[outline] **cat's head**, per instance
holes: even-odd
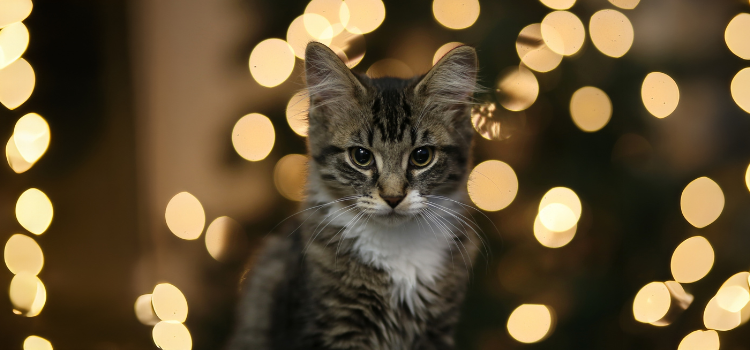
[[[469,115],[472,98],[476,85],[477,59],[475,50],[467,46],[458,47],[449,52],[425,75],[408,79],[386,78],[373,79],[352,73],[330,48],[318,43],[311,43],[307,46],[305,66],[310,103],[308,141],[311,156],[309,194],[328,201],[349,197],[357,210],[372,215],[371,219],[390,224],[396,224],[414,218],[427,207],[427,195],[451,196],[465,191],[473,132]]]

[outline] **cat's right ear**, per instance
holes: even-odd
[[[305,73],[311,109],[321,106],[336,108],[357,101],[366,94],[366,89],[339,57],[329,47],[317,42],[310,42],[307,46],[305,52]]]

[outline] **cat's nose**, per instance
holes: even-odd
[[[381,196],[382,199],[386,201],[391,208],[395,208],[404,198],[404,197],[405,196],[402,195],[398,196]]]

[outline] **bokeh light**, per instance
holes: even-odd
[[[267,117],[258,113],[252,113],[244,116],[237,121],[232,131],[232,144],[237,153],[242,157],[250,161],[259,161],[265,159],[271,151],[274,145],[275,139],[275,133],[273,125]]]
[[[48,125],[44,118],[35,113],[29,113],[20,118],[15,125],[13,137],[16,148],[25,161],[31,164],[35,163],[46,151],[50,142],[50,130]]]
[[[716,331],[712,330],[702,331],[704,330],[697,330],[690,333],[682,339],[678,347],[678,350],[720,350],[720,344],[718,334]]]
[[[525,66],[533,70],[540,72],[547,72],[556,68],[561,62],[563,56],[551,50],[545,43],[542,37],[541,24],[535,23],[529,25],[522,29],[516,41],[516,49],[519,57]]]
[[[44,264],[44,257],[41,249],[34,239],[22,234],[13,234],[6,243],[4,250],[4,260],[9,270],[14,274],[25,273],[33,275],[38,275]]]
[[[309,97],[305,91],[301,91],[296,93],[295,93],[289,101],[286,108],[286,119],[291,129],[297,134],[306,138],[309,124],[308,121]]]
[[[4,0],[0,2],[0,28],[6,27],[10,24],[21,21],[27,18],[30,13],[31,13],[33,5],[31,0]]]
[[[746,186],[750,192],[750,165],[748,165],[745,175],[745,182]]]
[[[27,337],[24,341],[23,346],[23,350],[53,350],[52,344],[47,340],[43,338],[36,336],[32,336]]]
[[[156,315],[163,321],[171,321],[183,323],[186,320],[188,312],[188,304],[182,292],[174,285],[167,283],[161,283],[156,285],[151,295],[153,309]]]
[[[205,239],[206,248],[210,255],[216,260],[222,262],[238,261],[246,258],[246,254],[249,244],[246,234],[239,223],[230,217],[224,216],[214,219],[207,229]]]
[[[571,229],[577,224],[577,218],[574,212],[566,205],[559,203],[551,203],[542,208],[539,212],[538,216],[541,223],[548,229],[555,232],[563,232]]]
[[[711,245],[707,239],[701,236],[694,236],[683,241],[675,250],[672,256],[671,263],[671,270],[675,281],[682,283],[690,283],[698,281],[707,275],[713,266],[714,260],[714,251]]]
[[[138,319],[142,324],[152,326],[156,325],[160,321],[153,308],[152,301],[152,294],[146,294],[138,297],[134,305],[135,314]]]
[[[684,217],[690,224],[698,228],[702,228],[714,222],[720,215],[724,207],[725,201],[724,195],[718,184],[708,177],[701,177],[694,180],[687,185],[682,193],[680,205]]]
[[[471,111],[471,119],[472,125],[477,133],[482,137],[488,140],[503,140],[511,137],[519,128],[519,120],[524,120],[526,114],[522,111],[516,112],[506,110],[502,107],[498,108],[496,104],[492,102],[487,102],[473,105]]]
[[[604,54],[611,57],[621,57],[627,53],[633,44],[634,36],[634,32],[633,27],[627,16],[618,11],[609,9],[605,9],[597,12],[591,17],[589,29],[591,39],[595,47]]]
[[[205,213],[203,207],[198,199],[188,192],[182,192],[175,195],[169,202],[166,208],[165,217],[167,225],[173,234],[182,239],[191,240],[197,239],[201,234],[205,225]]]
[[[307,175],[307,164],[308,160],[306,156],[299,154],[290,154],[281,158],[277,163],[274,169],[273,175],[274,183],[279,193],[286,198],[295,201],[300,201],[304,199],[304,191]]]
[[[364,34],[372,32],[381,25],[385,18],[386,13],[384,3],[380,0],[343,0],[349,12],[349,20],[345,28],[350,32]]]
[[[18,221],[25,229],[34,234],[39,235],[45,232],[51,223],[53,216],[53,207],[51,202],[47,196],[41,191],[35,188],[32,188],[27,190],[20,195],[16,205],[16,217]]]
[[[569,56],[578,52],[582,47],[585,37],[585,29],[583,24],[579,18],[571,12],[565,11],[554,11],[545,16],[541,23],[541,33],[545,43],[552,51],[562,55]]]
[[[731,312],[721,307],[716,296],[715,295],[708,303],[704,311],[704,315],[703,317],[705,328],[721,331],[727,331],[738,327],[741,323],[741,312]]]
[[[10,167],[15,172],[20,174],[30,169],[34,165],[26,161],[21,155],[16,146],[15,141],[12,135],[9,140],[6,144],[6,158]]]
[[[414,74],[411,68],[403,62],[399,60],[390,58],[382,59],[372,64],[366,71],[366,75],[372,78],[388,77],[407,78],[411,78]]]
[[[21,58],[0,70],[0,102],[7,108],[12,110],[24,103],[31,95],[34,89],[35,83],[35,76],[34,71],[30,64],[25,59]]]
[[[308,43],[312,41],[316,41],[326,45],[330,45],[333,37],[333,30],[325,17],[315,14],[303,14],[294,19],[287,30],[287,42],[293,51],[294,55],[304,60],[305,50]],[[309,28],[312,28],[312,34]]]
[[[497,211],[505,208],[513,202],[518,191],[518,179],[513,169],[507,163],[496,160],[488,160],[477,165],[470,173],[467,184],[469,197],[476,206],[485,211]]]
[[[740,13],[733,18],[726,27],[725,36],[725,42],[732,53],[745,60],[750,60],[750,14],[746,13]]]
[[[444,44],[436,50],[435,54],[434,54],[432,62],[433,66],[446,54],[455,48],[464,45],[463,43],[459,42],[451,42]]]
[[[750,114],[750,67],[741,70],[735,75],[731,82],[730,88],[732,97],[736,104],[746,112]]]
[[[335,36],[329,46],[342,60],[346,65],[347,67],[352,68],[358,65],[364,58],[366,51],[366,44],[365,37],[355,28],[349,28],[351,29],[341,31],[341,33]]]
[[[305,8],[305,14],[316,14],[324,17],[331,26],[331,34],[334,36],[339,35],[347,25],[350,17],[348,6],[341,0],[311,0]],[[314,23],[306,23],[306,25],[314,25]],[[313,32],[321,30],[313,28]]]
[[[478,0],[433,0],[432,8],[435,19],[442,25],[450,29],[464,29],[469,27],[475,23],[480,13],[480,5]]]
[[[576,0],[540,0],[541,3],[550,8],[556,10],[566,10],[570,8],[575,4]]]
[[[633,304],[633,313],[636,320],[645,323],[653,323],[659,321],[666,316],[671,304],[671,295],[666,285],[662,282],[651,282],[640,289],[635,298]]]
[[[192,339],[190,333],[184,324],[162,321],[155,325],[152,331],[152,334],[154,342],[160,349],[167,350],[192,350]]]
[[[22,56],[28,46],[29,40],[29,34],[28,30],[24,24],[20,22],[16,22],[0,30],[0,51],[3,55],[0,55],[0,69],[4,68],[15,61]]]
[[[496,84],[496,94],[501,105],[507,109],[513,111],[521,111],[527,109],[535,102],[539,92],[539,84],[534,74],[523,66],[512,66],[504,70],[500,75]]]
[[[556,203],[562,204],[570,209],[574,215],[577,222],[579,220],[582,212],[582,207],[580,199],[572,189],[564,187],[555,187],[546,192],[540,201],[539,210],[540,211],[551,204]]]
[[[44,285],[38,277],[32,274],[23,272],[15,275],[11,281],[9,294],[11,302],[14,308],[13,312],[26,317],[35,317],[41,312],[46,302],[46,290]]]
[[[640,0],[609,0],[609,2],[618,7],[622,9],[632,10],[633,9],[639,4]]]
[[[644,80],[641,91],[643,103],[648,111],[657,118],[664,118],[670,115],[676,108],[679,102],[679,89],[675,81],[669,75],[659,72],[653,72],[648,74]]]
[[[284,82],[291,74],[294,68],[295,62],[295,53],[290,45],[286,41],[279,39],[273,38],[264,40],[256,45],[251,52],[249,60],[249,67],[252,77],[261,85],[267,87],[274,87]]]
[[[720,289],[716,296],[717,302],[720,307],[730,312],[739,312],[747,305],[750,300],[750,293],[748,293],[747,289],[740,286],[733,285]]]
[[[541,341],[549,335],[552,329],[554,320],[552,311],[548,306],[537,304],[522,304],[513,311],[509,317],[507,324],[507,328],[510,335],[516,340],[523,343],[533,343]]]
[[[745,290],[750,295],[750,287],[748,284],[748,280],[750,277],[750,272],[744,271],[735,274],[726,280],[719,289],[716,295],[718,297],[723,294],[723,290],[732,287],[738,287]],[[750,303],[748,303],[739,311],[740,315],[740,324],[744,324],[750,320]],[[738,300],[725,300],[722,302],[726,304],[732,304]],[[731,293],[722,297],[725,298],[732,295]],[[742,296],[734,294],[736,298]],[[720,302],[719,304],[720,307],[724,308]]]
[[[599,130],[605,126],[610,120],[612,113],[612,104],[607,94],[603,91],[595,87],[589,86],[578,89],[572,96],[570,103],[570,111],[572,119],[578,128],[586,132],[594,132]]]
[[[577,224],[565,231],[557,232],[548,229],[541,221],[538,214],[535,218],[533,226],[534,235],[538,242],[544,246],[550,248],[559,248],[565,246],[574,238],[577,228]]]

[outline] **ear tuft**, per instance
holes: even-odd
[[[476,80],[477,76],[477,55],[475,49],[469,46],[459,46],[445,54],[422,79],[415,88],[416,93],[425,100],[426,104],[436,104],[448,109],[454,108],[471,104],[473,95],[477,88]]]
[[[307,46],[305,52],[305,70],[308,92],[312,109],[321,104],[329,105],[341,102],[346,102],[341,99],[353,97],[359,92],[365,89],[340,58],[329,48],[323,44],[316,42],[310,42]]]

